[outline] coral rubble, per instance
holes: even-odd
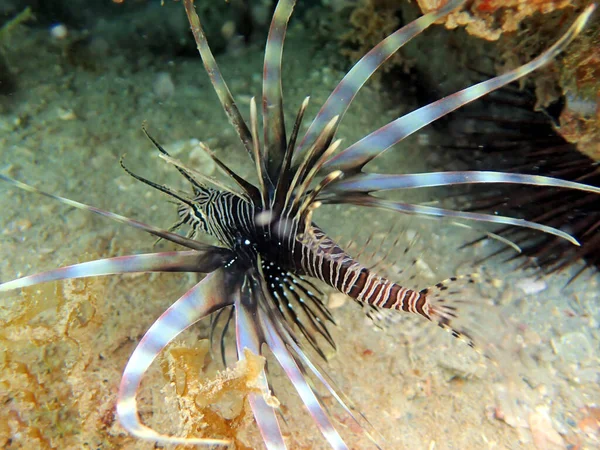
[[[497,40],[503,33],[517,31],[522,21],[537,13],[547,14],[557,10],[565,8],[581,2],[569,0],[476,0],[471,2],[467,9],[454,12],[445,18],[445,25],[449,28],[455,28],[459,26],[465,26],[467,31],[472,35],[489,40]],[[443,0],[416,0],[423,13],[437,9],[447,2]]]
[[[596,161],[600,161],[600,26],[596,25],[591,32],[581,37],[576,48],[563,59],[559,82],[565,97],[565,106],[560,117],[560,125],[558,132],[568,141],[577,145],[578,150]]]

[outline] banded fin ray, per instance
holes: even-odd
[[[221,73],[218,65],[209,46],[199,18],[197,14],[192,0],[184,0],[184,6],[196,44],[206,71],[209,76],[214,89],[218,96],[221,104],[235,130],[248,153],[252,158],[252,139],[250,131],[242,116],[226,83]]]
[[[354,412],[351,404],[338,393],[334,384],[310,359],[305,353],[292,328],[292,322],[278,320],[279,309],[271,307],[276,303],[272,297],[267,279],[264,275],[264,263],[259,259],[259,272],[262,276],[253,280],[253,292],[268,302],[258,303],[264,306],[258,308],[256,312],[266,343],[292,383],[319,429],[333,449],[343,450],[348,448],[330,420],[329,414],[319,400],[319,396],[312,381],[308,376],[308,370],[319,380],[331,395],[335,398],[350,417],[359,426],[361,431],[379,448],[380,448],[371,435],[373,428],[367,420],[360,421]]]
[[[140,420],[136,397],[143,376],[155,359],[170,342],[186,329],[203,318],[208,316],[219,309],[231,304],[224,291],[224,271],[217,271],[210,274],[192,288],[164,312],[148,330],[135,349],[127,363],[122,377],[117,400],[116,414],[122,426],[135,437],[146,440],[166,444],[229,445],[229,440],[206,438],[189,438],[164,435],[144,425]]]
[[[323,203],[330,204],[350,204],[358,206],[372,207],[394,211],[409,214],[441,218],[449,217],[457,219],[462,219],[469,220],[528,228],[557,236],[568,241],[577,246],[581,244],[571,235],[559,229],[545,225],[521,219],[505,216],[452,210],[423,205],[419,205],[383,199],[366,194],[355,194],[346,196],[330,197],[323,200]]]
[[[180,166],[175,165],[176,169],[192,186],[195,194],[198,189],[202,189],[203,187],[187,170]],[[148,132],[147,127],[144,122],[142,125],[142,130],[147,138],[148,138],[159,152],[163,155],[170,158],[171,156],[161,144]]]
[[[327,357],[321,346],[317,338],[317,334],[324,338],[331,347],[335,349],[335,344],[331,335],[322,321],[317,317],[311,316],[312,311],[305,305],[306,301],[294,290],[290,290],[290,286],[282,285],[270,288],[271,295],[284,319],[294,324],[300,331],[314,350],[318,353],[321,358],[327,361]]]
[[[282,84],[281,80],[283,47],[287,26],[295,5],[296,0],[280,0],[277,4],[271,22],[265,49],[263,75],[263,111],[264,151],[263,155],[268,176],[272,185],[276,186],[287,145],[283,105]]]
[[[392,146],[410,135],[451,112],[473,101],[523,77],[547,64],[555,58],[578,36],[585,26],[596,7],[595,3],[590,5],[577,18],[567,31],[555,44],[528,63],[497,77],[477,84],[422,107],[391,122],[368,135],[350,146],[326,162],[323,168],[330,169],[339,169],[349,173],[357,173],[374,158],[380,155]]]
[[[216,155],[206,144],[201,142],[199,145],[204,152],[214,161],[217,166],[223,173],[234,181],[244,192],[248,197],[254,201],[258,201],[261,197],[261,194],[256,187],[237,174],[219,158]]]
[[[269,348],[285,372],[292,383],[319,429],[332,448],[338,450],[348,450],[347,446],[333,425],[327,413],[311,386],[303,372],[299,366],[299,362],[290,352],[287,347],[286,343],[278,331],[272,318],[268,316],[266,312],[259,308],[258,313],[258,319],[262,324],[265,335],[265,340]]]
[[[313,348],[323,359],[327,361],[327,357],[321,346],[317,336],[321,336],[334,350],[336,346],[332,336],[327,328],[326,322],[333,322],[333,317],[322,301],[323,293],[314,286],[291,272],[280,270],[262,259],[261,275],[265,280],[265,285],[278,311],[286,322],[295,325]]]
[[[200,251],[205,251],[214,247],[195,240],[184,237],[179,235],[141,222],[133,219],[73,200],[43,191],[37,188],[1,174],[0,179],[16,187],[25,191],[41,195],[58,201],[69,206],[82,210],[88,211],[134,228],[140,229],[150,234],[168,241],[170,241],[186,247]]]
[[[326,371],[321,369],[307,357],[305,353],[289,334],[285,334],[285,339],[287,344],[295,353],[299,358],[301,363],[305,365],[323,385],[327,390],[336,400],[348,415],[361,429],[365,434],[378,449],[381,449],[377,441],[372,435],[379,434],[368,420],[359,412],[355,412],[354,406],[349,399],[344,396],[342,392],[329,377]]]
[[[187,251],[167,252],[148,254],[132,255],[96,260],[68,266],[19,278],[0,284],[0,292],[32,286],[37,284],[68,279],[131,273],[154,272],[178,272],[211,273],[232,258],[230,251],[223,248],[215,247],[204,252],[195,251]]]
[[[258,355],[262,355],[262,346],[265,342],[264,334],[260,328],[256,326],[257,305],[257,299],[253,297],[251,282],[246,278],[241,288],[234,292],[234,302],[236,337],[236,346],[239,360],[243,360],[247,358],[246,350]],[[253,414],[267,450],[283,450],[287,448],[280,428],[276,412],[273,406],[269,405],[265,397],[270,392],[265,369],[263,367],[257,383],[262,392],[250,392],[249,401]]]
[[[282,207],[294,175],[292,170],[292,164],[293,154],[297,139],[303,120],[305,112],[309,102],[309,97],[305,97],[297,113],[288,144],[282,162],[280,173],[278,177],[272,202],[271,208],[278,208],[279,212]]]
[[[600,187],[585,184],[546,176],[521,174],[517,173],[486,171],[447,171],[443,172],[417,173],[413,174],[392,174],[362,173],[341,179],[331,184],[323,190],[323,194],[330,192],[345,194],[365,193],[390,190],[422,188],[457,185],[462,184],[514,184],[529,185],[541,187],[552,187],[582,191],[596,194],[600,194]]]
[[[211,356],[213,360],[217,360],[215,349],[217,342],[216,335],[218,329],[219,331],[219,343],[218,352],[220,355],[220,359],[224,367],[228,367],[226,355],[226,342],[231,323],[234,318],[234,308],[225,308],[221,309],[211,316],[210,323],[209,339],[210,345]]]
[[[321,133],[328,122],[336,116],[342,118],[357,94],[366,82],[379,68],[386,61],[405,44],[425,30],[436,21],[464,4],[466,0],[451,0],[438,10],[430,12],[420,17],[391,34],[372,49],[357,62],[338,84],[321,108],[296,150],[297,155],[306,150]]]

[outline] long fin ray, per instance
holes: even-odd
[[[332,448],[338,450],[347,450],[348,448],[332,423],[327,412],[319,400],[318,394],[313,390],[312,381],[305,375],[305,367],[293,355],[287,347],[290,342],[299,342],[287,322],[279,320],[281,312],[274,306],[275,302],[270,293],[265,276],[262,270],[263,264],[259,256],[257,267],[260,275],[253,280],[252,289],[257,307],[255,313],[256,320],[260,325],[265,342],[288,377],[317,426]]]
[[[260,191],[260,199],[262,208],[265,208],[268,202],[269,191],[267,187],[270,183],[269,177],[268,177],[264,159],[261,154],[260,143],[258,133],[258,115],[255,97],[252,97],[250,103],[250,117],[251,131],[253,142],[253,151],[255,167],[257,175],[259,191]]]
[[[373,159],[395,144],[434,121],[463,106],[473,101],[521,78],[549,63],[575,39],[583,29],[595,9],[595,5],[591,4],[578,17],[565,34],[552,46],[530,62],[506,73],[468,88],[429,104],[399,118],[378,129],[357,142],[353,144],[337,155],[328,160],[324,167],[328,169],[339,169],[349,172],[358,172]]]
[[[283,106],[282,83],[281,84],[283,46],[288,23],[296,2],[295,0],[280,0],[277,4],[271,22],[265,50],[263,74],[263,108],[264,150],[263,156],[266,160],[266,166],[268,175],[273,187],[277,185],[277,181],[287,146]]]
[[[364,193],[389,190],[420,188],[466,184],[500,183],[517,184],[570,189],[600,194],[600,187],[545,176],[489,171],[448,171],[444,172],[418,173],[414,174],[390,174],[362,173],[336,181],[323,190],[323,193],[332,192],[345,194]]]
[[[218,96],[221,104],[244,146],[252,158],[252,140],[250,131],[239,111],[236,105],[232,95],[222,75],[209,46],[198,16],[193,5],[193,0],[184,0],[185,9],[195,41],[206,71],[209,76],[214,89]]]
[[[188,438],[164,435],[146,426],[141,422],[138,411],[136,396],[142,377],[159,354],[172,340],[191,325],[221,308],[230,304],[223,292],[224,283],[222,270],[210,274],[186,293],[162,314],[146,333],[132,354],[125,368],[119,389],[116,412],[121,425],[135,437],[164,444],[226,445],[230,444],[228,440],[204,438]]]
[[[290,353],[279,331],[276,327],[272,320],[265,311],[259,310],[258,312],[262,324],[266,342],[272,352],[285,372],[295,388],[316,424],[325,438],[334,449],[347,450],[348,448],[331,422],[325,410],[318,399],[294,357]]]
[[[277,304],[278,308],[281,312],[283,321],[289,321],[295,324],[305,338],[318,355],[325,360],[328,360],[319,343],[316,335],[317,333],[323,337],[328,336],[312,322],[308,321],[309,325],[304,323],[294,308],[294,303],[298,304],[300,301],[297,296],[293,291],[285,290],[282,286],[281,288],[272,290],[271,295],[273,299]]]
[[[374,207],[409,214],[441,218],[448,217],[469,220],[528,228],[557,236],[568,241],[577,246],[581,245],[576,239],[567,233],[555,228],[541,224],[511,217],[471,212],[457,211],[434,207],[387,200],[367,195],[355,195],[330,198],[322,201],[331,204],[337,204],[344,203],[359,206]]]
[[[231,187],[211,176],[205,175],[196,169],[186,166],[183,162],[172,157],[168,155],[161,154],[159,157],[177,168],[186,172],[190,176],[194,175],[205,182],[206,184],[217,188],[218,189],[228,192],[240,198],[246,198],[247,194],[244,192],[236,191]]]
[[[302,200],[294,192],[304,180],[307,175],[323,154],[329,148],[335,132],[335,124],[340,118],[336,116],[330,120],[306,154],[301,157],[301,160],[297,167],[292,168],[294,175],[286,193],[286,198],[284,204],[284,209],[287,209],[291,199],[293,204]]]
[[[166,157],[170,157],[170,155],[162,145],[148,132],[147,127],[144,122],[142,125],[142,130],[146,136],[152,143],[159,152]],[[194,190],[201,189],[204,187],[187,172],[184,168],[179,166],[175,166],[179,172],[192,186]]]
[[[193,251],[186,251],[168,252],[123,256],[96,260],[68,266],[20,278],[0,284],[0,292],[27,287],[42,283],[61,280],[128,273],[153,272],[180,272],[209,273],[215,270],[229,259],[227,256],[230,252],[224,248],[214,247],[205,252]]]
[[[159,191],[176,199],[182,203],[192,207],[193,204],[193,199],[185,197],[169,188],[163,185],[161,185],[135,173],[126,166],[123,161],[123,155],[119,161],[121,167],[128,175],[137,180]]]
[[[379,67],[405,44],[422,32],[435,22],[463,4],[466,0],[452,0],[438,10],[426,14],[403,27],[387,37],[361,58],[344,77],[330,95],[313,121],[295,152],[299,153],[307,149],[322,131],[328,122],[335,116],[342,118],[360,89]]]
[[[249,198],[256,202],[260,201],[261,195],[260,190],[255,186],[236,173],[215,154],[206,143],[200,141],[199,145],[202,150],[212,159],[220,170],[237,184]]]
[[[305,112],[309,102],[309,97],[306,97],[302,103],[297,114],[292,130],[286,151],[284,155],[281,168],[271,206],[272,209],[277,207],[281,208],[283,204],[294,174],[292,172],[292,162],[294,149],[295,145]]]
[[[296,353],[303,363],[325,387],[330,394],[335,398],[338,403],[348,415],[361,429],[377,448],[381,448],[372,434],[379,434],[368,420],[359,412],[358,414],[362,420],[362,422],[355,412],[355,407],[351,402],[335,384],[326,372],[320,368],[307,356],[299,345],[295,341],[290,334],[290,330],[285,330],[285,334],[284,338],[288,346]]]
[[[88,211],[115,221],[144,231],[155,236],[178,244],[193,249],[202,251],[213,246],[209,246],[201,242],[178,235],[178,234],[167,231],[161,229],[124,216],[81,203],[70,199],[46,192],[32,186],[6,176],[0,174],[0,179],[22,190],[48,197],[75,208],[82,210]]]
[[[235,294],[235,307],[236,341],[239,360],[246,359],[246,349],[257,355],[262,355],[261,347],[264,342],[264,337],[261,330],[256,326],[256,311],[257,305],[251,283],[254,284],[254,280],[246,279],[243,286]],[[268,450],[283,450],[287,448],[282,434],[274,407],[268,404],[265,398],[265,393],[269,392],[269,386],[264,368],[258,378],[258,387],[263,391],[263,395],[253,392],[249,394],[249,401],[258,427],[264,442]]]

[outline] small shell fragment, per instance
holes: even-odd
[[[67,26],[61,23],[57,23],[53,25],[51,25],[49,30],[50,34],[53,39],[60,40],[65,39],[68,35],[68,30]]]
[[[330,309],[334,309],[342,307],[346,302],[347,301],[347,297],[345,294],[341,293],[333,293],[329,295],[328,302],[328,306]]]
[[[74,120],[78,118],[77,117],[75,113],[71,110],[70,109],[58,108],[57,114],[59,118],[60,119],[66,121]]]
[[[557,431],[553,428],[551,420],[546,410],[542,408],[537,408],[536,411],[530,414],[528,420],[532,435],[535,447],[540,450],[565,449],[566,445],[564,440]]]
[[[522,290],[525,294],[530,295],[536,294],[541,292],[547,289],[547,284],[544,280],[540,279],[532,278],[526,278],[519,280],[516,284],[517,287]]]

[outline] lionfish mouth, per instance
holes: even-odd
[[[196,197],[190,198],[130,173],[134,177],[179,200],[182,222],[195,228],[188,237],[55,195],[1,175],[0,179],[26,191],[41,194],[81,210],[89,211],[183,246],[187,250],[109,258],[69,266],[0,284],[0,292],[51,281],[114,274],[149,272],[189,272],[207,275],[166,310],[147,331],[126,364],[118,394],[117,415],[124,428],[135,437],[163,444],[229,445],[226,439],[165,436],[141,423],[136,397],[143,376],[164,348],[191,325],[227,308],[233,308],[237,356],[241,362],[251,353],[261,356],[266,346],[285,372],[323,436],[334,449],[347,449],[311,379],[317,379],[365,434],[372,438],[373,428],[344,397],[329,378],[307,355],[297,329],[318,352],[314,337],[322,337],[334,345],[324,323],[333,320],[308,278],[317,278],[375,309],[396,309],[424,317],[476,347],[482,344],[474,319],[462,316],[466,303],[459,289],[448,290],[448,283],[474,283],[474,277],[457,277],[418,292],[405,289],[373,274],[347,257],[311,223],[313,210],[323,204],[346,204],[433,217],[447,217],[523,227],[554,235],[578,244],[569,234],[542,224],[490,214],[456,211],[389,200],[372,194],[393,190],[462,184],[508,183],[579,190],[599,194],[600,188],[547,177],[482,171],[442,172],[401,175],[368,173],[363,169],[376,157],[411,134],[460,107],[521,78],[551,61],[583,30],[596,6],[590,4],[556,43],[532,61],[516,69],[439,100],[399,118],[338,152],[341,142],[334,139],[340,121],[365,81],[397,50],[443,16],[462,6],[466,1],[454,0],[397,30],[366,54],[339,83],[296,145],[307,101],[301,106],[290,137],[286,137],[282,105],[281,68],[283,42],[295,0],[279,0],[274,13],[265,50],[263,92],[264,146],[259,143],[256,104],[251,102],[250,127],[244,121],[214,59],[191,0],[183,1],[197,46],[216,93],[244,148],[255,162],[258,178],[258,187],[242,179],[218,159],[214,158],[243,192],[225,194],[221,197],[239,206],[241,228],[251,222],[263,231],[275,220],[282,232],[272,238],[279,244],[292,229],[305,230],[289,237],[288,248],[297,248],[315,257],[306,264],[303,260],[295,266],[299,273],[284,273],[288,281],[279,291],[269,280],[274,279],[272,265],[262,252],[250,247],[244,257],[255,256],[254,264],[240,264],[239,249],[252,241],[227,236],[226,224],[219,224],[199,206],[202,192],[210,192],[196,178],[201,175],[173,160],[153,138],[156,147],[192,185]],[[286,449],[264,367],[258,377],[257,388],[248,394],[248,400],[267,449]],[[219,247],[196,241],[195,231],[204,231],[232,244]],[[302,309],[310,327],[296,317],[295,307]],[[202,202],[214,201],[217,196],[202,196]],[[232,210],[223,210],[220,218],[232,216]],[[401,292],[395,299],[390,292]]]

